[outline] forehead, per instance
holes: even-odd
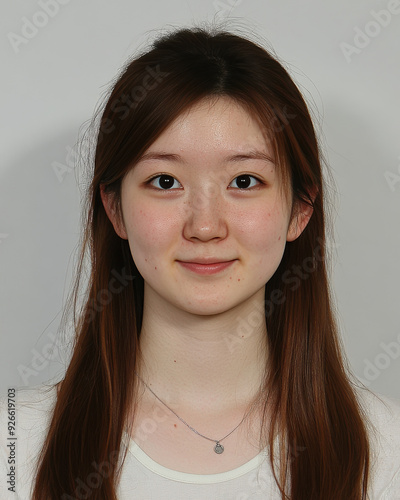
[[[244,106],[228,96],[210,96],[192,105],[179,115],[153,143],[149,148],[178,146],[182,152],[186,149],[199,150],[204,154],[219,151],[226,153],[233,149],[238,152],[250,149],[262,149],[266,152],[272,153],[272,149],[266,132],[256,117],[252,116]]]

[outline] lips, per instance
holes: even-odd
[[[192,272],[199,274],[207,275],[219,273],[230,266],[234,263],[236,259],[232,260],[224,261],[212,259],[203,259],[197,259],[196,262],[192,261],[189,262],[185,261],[177,261],[182,267]]]
[[[211,258],[199,258],[188,261],[180,260],[177,261],[180,262],[191,264],[211,265],[214,264],[221,264],[234,261],[236,259],[223,259],[213,258],[209,257]]]

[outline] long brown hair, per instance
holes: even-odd
[[[124,459],[121,442],[123,432],[135,408],[137,389],[134,374],[140,361],[139,342],[142,318],[144,282],[133,261],[127,241],[117,236],[103,206],[100,194],[101,186],[114,195],[119,208],[121,179],[145,151],[179,114],[205,97],[227,96],[244,106],[265,128],[271,140],[280,173],[292,195],[294,208],[299,201],[313,206],[313,213],[306,228],[296,240],[287,243],[281,263],[265,288],[265,314],[269,357],[262,389],[263,424],[260,439],[260,448],[268,445],[274,458],[274,437],[279,436],[279,461],[270,461],[283,499],[302,500],[366,500],[369,464],[369,445],[366,421],[358,402],[339,338],[335,321],[326,265],[326,213],[320,151],[307,105],[285,68],[260,45],[229,31],[197,28],[175,30],[159,37],[148,50],[129,63],[113,86],[100,119],[91,184],[88,190],[85,230],[75,289],[75,309],[85,254],[90,256],[90,276],[85,298],[76,319],[76,338],[71,360],[61,383],[49,428],[38,462],[33,500],[52,500],[75,497],[76,489],[94,470],[94,465],[106,464],[107,472],[91,491],[91,499],[115,500]],[[267,411],[271,421],[265,426]]]

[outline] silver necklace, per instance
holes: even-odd
[[[190,429],[197,434],[202,437],[206,439],[215,443],[214,449],[215,453],[220,454],[224,453],[224,447],[220,442],[225,439],[233,433],[241,424],[244,420],[248,412],[246,412],[241,421],[231,432],[224,437],[218,440],[207,437],[200,433],[192,427],[164,402],[163,402],[135,371],[134,372],[141,381],[146,387],[157,399],[159,401],[166,407],[182,422]]]

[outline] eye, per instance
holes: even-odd
[[[179,182],[173,177],[169,175],[165,174],[161,174],[161,175],[156,176],[146,182],[148,184],[161,190],[169,190],[174,187],[175,182],[180,185],[179,186],[175,186],[175,188],[181,186]]]
[[[230,186],[235,183],[237,188],[246,190],[246,189],[250,188],[255,187],[259,184],[263,183],[255,177],[251,175],[247,174],[242,174],[235,178],[230,185]]]

